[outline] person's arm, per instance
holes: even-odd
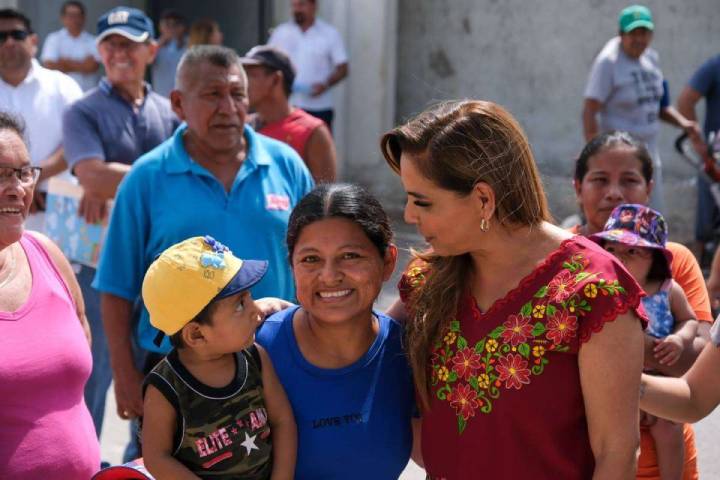
[[[114,198],[116,194],[118,185],[130,170],[130,165],[117,162],[107,162],[99,158],[89,158],[78,162],[74,167],[74,172],[83,188],[89,194],[108,200]]]
[[[643,374],[640,395],[640,407],[651,414],[678,422],[684,422],[691,423],[699,421],[713,411],[720,402],[720,348],[709,342],[689,371],[681,378],[660,377]]]
[[[684,131],[690,136],[694,138],[695,135],[701,135],[701,133],[697,122],[689,120],[685,117],[672,106],[668,106],[660,109],[659,118],[667,123],[676,127]]]
[[[91,55],[87,55],[84,59],[80,60],[65,59],[68,67],[71,72],[76,72],[84,74],[91,74],[96,72],[99,68],[99,62]]]
[[[386,315],[392,318],[401,324],[404,324],[408,318],[406,309],[404,304],[400,298],[397,298],[393,304],[385,311]]]
[[[75,60],[68,58],[60,58],[54,61],[52,60],[44,60],[43,65],[47,68],[58,70],[67,73],[71,73],[75,72],[85,74],[95,73],[99,68],[99,63],[93,56],[89,55],[82,60]]]
[[[598,112],[602,109],[603,105],[600,101],[592,98],[585,98],[582,113],[583,129],[585,141],[588,142],[600,133],[597,118]]]
[[[675,322],[676,326],[673,333],[662,339],[656,339],[653,354],[655,360],[660,364],[672,366],[679,360],[682,352],[687,349],[692,349],[693,342],[697,333],[698,323],[686,297],[680,286],[676,282],[672,281],[669,293],[669,300],[671,312]],[[683,366],[687,369],[691,365]]]
[[[142,416],[143,412],[142,387],[143,375],[135,366],[131,343],[131,331],[133,304],[127,299],[107,293],[101,293],[101,315],[107,338],[114,383],[117,411],[120,418],[127,419]]]
[[[91,224],[103,221],[107,216],[107,201],[115,197],[118,185],[130,169],[129,165],[116,162],[106,162],[98,158],[91,158],[80,161],[75,165],[74,170],[79,182],[83,188],[83,195],[81,199],[78,214]]]
[[[273,455],[273,464],[271,480],[290,480],[294,478],[297,450],[297,430],[291,406],[276,374],[269,356],[263,347],[256,344],[262,363],[262,378],[265,402],[268,413],[268,420],[272,429]]]
[[[582,112],[583,132],[585,142],[589,141],[600,133],[600,127],[597,119],[598,113],[602,110],[609,99],[614,89],[613,82],[614,61],[606,55],[604,48],[594,60],[589,73],[588,78],[583,95],[584,100]]]
[[[71,265],[65,256],[57,245],[45,235],[37,232],[33,232],[33,236],[41,242],[50,256],[66,284],[72,297],[77,315],[89,345],[92,343],[91,330],[86,315],[84,301],[81,289]]]
[[[264,318],[266,318],[271,315],[278,312],[294,306],[296,305],[283,299],[275,297],[264,297],[259,299],[255,300],[255,304],[260,310]]]
[[[142,432],[142,451],[143,461],[146,467],[156,480],[198,480],[201,478],[194,474],[180,462],[172,456],[174,434],[177,427],[175,408],[154,385],[148,385],[145,393],[144,404],[144,412]]]
[[[688,120],[693,121],[697,121],[695,107],[698,101],[702,98],[702,94],[687,84],[683,89],[678,97],[676,104],[677,104],[677,111]]]
[[[707,286],[712,308],[720,308],[720,247],[714,254],[710,270],[710,274],[707,282]]]
[[[67,168],[67,164],[64,158],[62,145],[46,158],[40,162],[41,172],[37,182],[39,183],[48,179],[62,172]],[[46,206],[45,203],[46,199],[45,195],[37,193],[33,197],[33,201],[29,212],[34,213],[38,211],[44,211]]]
[[[411,453],[411,459],[420,467],[424,468],[424,461],[422,455],[422,445],[421,441],[422,429],[422,418],[413,418],[411,421],[412,430],[413,434],[413,441]]]
[[[653,350],[655,346],[655,338],[647,336],[646,341],[646,366],[668,376],[679,377],[687,371],[702,351],[710,337],[710,327],[713,321],[710,310],[710,302],[702,271],[695,257],[689,249],[682,245],[668,242],[668,247],[673,254],[672,271],[673,280],[681,287],[689,303],[693,313],[692,317],[698,320],[698,328],[691,348],[683,349],[680,360],[671,366],[661,364],[654,360]]]
[[[631,312],[619,316],[613,321],[605,323],[601,331],[592,335],[588,341],[581,346],[578,359],[582,391],[584,400],[591,447],[595,458],[594,480],[634,480],[639,446],[639,420],[638,397],[643,360],[642,339],[642,330],[637,318]]]
[[[64,150],[62,146],[60,146],[46,158],[40,162],[42,170],[38,179],[38,183],[46,180],[66,170],[67,168],[67,164],[64,157]]]
[[[307,143],[304,157],[307,165],[316,183],[329,182],[334,182],[336,179],[336,155],[334,143],[328,127],[323,124],[314,130],[309,138]]]
[[[311,96],[318,96],[328,90],[348,76],[349,70],[348,62],[345,62],[336,66],[331,74],[324,83],[316,83],[312,85]]]

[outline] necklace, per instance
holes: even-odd
[[[10,262],[10,266],[7,268],[8,272],[4,279],[0,283],[0,288],[4,287],[8,282],[12,279],[16,263],[16,259],[15,255],[14,250],[11,245],[10,256],[11,254]]]

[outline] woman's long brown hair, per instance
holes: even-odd
[[[478,182],[486,182],[496,193],[496,209],[493,224],[507,226],[533,226],[551,218],[538,170],[527,139],[518,122],[502,106],[486,101],[463,100],[442,103],[431,108],[385,134],[381,140],[381,149],[389,165],[396,173],[400,174],[400,159],[403,152],[413,154],[412,161],[421,174],[442,188],[467,196]],[[428,380],[430,354],[435,345],[456,315],[458,302],[472,270],[472,264],[468,254],[458,256],[442,257],[429,251],[413,255],[426,264],[424,278],[411,293],[407,305],[406,346],[417,389],[425,407],[429,406],[430,384]]]

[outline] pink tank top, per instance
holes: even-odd
[[[83,390],[91,371],[92,361],[90,350],[76,313],[73,300],[63,279],[43,246],[26,232],[20,242],[29,262],[32,274],[31,292],[27,302],[14,312],[0,311],[0,478],[32,480],[67,479],[89,479],[100,467],[99,446],[90,414],[84,401]]]

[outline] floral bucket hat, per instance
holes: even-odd
[[[662,214],[644,205],[636,204],[621,204],[614,208],[602,231],[589,236],[594,242],[601,244],[607,241],[616,242],[631,246],[655,249],[661,251],[667,260],[668,270],[672,261],[672,254],[666,247],[668,232],[667,224]]]

